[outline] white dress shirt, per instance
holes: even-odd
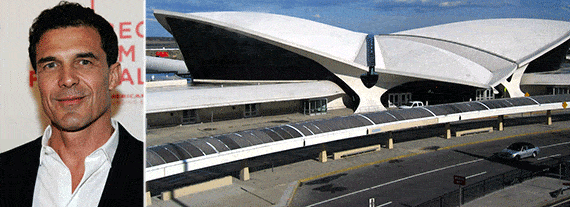
[[[72,180],[70,171],[52,147],[48,146],[48,142],[52,134],[52,129],[49,125],[44,132],[42,139],[42,147],[40,155],[40,162],[34,190],[33,203],[33,207],[46,206],[55,206],[59,207],[76,206],[98,206],[111,166],[112,161],[118,145],[118,122],[112,118],[111,121],[114,131],[110,138],[104,145],[97,149],[85,158],[85,170],[82,178],[74,193],[72,190]]]

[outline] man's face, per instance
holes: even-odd
[[[106,55],[102,48],[100,36],[94,28],[84,26],[70,27],[49,30],[44,33],[37,44],[36,55],[38,85],[44,110],[46,114],[55,126],[65,131],[76,131],[85,128],[105,114],[110,115],[111,98],[110,93],[119,83],[120,63],[115,63],[109,67],[107,64]]]

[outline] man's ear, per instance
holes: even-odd
[[[116,62],[109,67],[109,90],[113,90],[120,84],[121,70],[121,66],[120,62]]]

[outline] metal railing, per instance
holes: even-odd
[[[533,169],[517,169],[506,172],[466,186],[461,188],[461,203],[463,204],[484,196],[488,194],[525,181],[540,176],[550,175],[557,178],[564,179],[570,179],[570,160],[567,155],[565,158],[553,159],[548,160],[535,164]],[[444,207],[459,206],[460,199],[459,196],[459,189],[458,189],[415,206],[418,207]]]

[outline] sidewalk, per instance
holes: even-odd
[[[533,179],[525,181],[522,183],[508,187],[502,190],[494,192],[465,204],[461,206],[468,207],[493,206],[502,206],[506,207],[511,206],[523,207],[527,206],[530,207],[545,206],[555,202],[570,198],[570,191],[566,191],[563,195],[560,195],[556,198],[552,198],[549,193],[564,187],[561,182],[569,182],[567,181],[562,181],[558,179],[549,177],[538,177]]]
[[[432,127],[409,130],[397,134],[405,138],[394,137],[394,149],[383,149],[377,152],[363,154],[340,160],[330,160],[324,164],[312,159],[305,160],[289,164],[251,172],[251,178],[248,182],[233,178],[233,185],[189,195],[167,201],[161,200],[159,196],[152,197],[152,206],[172,207],[177,206],[285,206],[294,194],[298,182],[307,181],[328,175],[334,174],[365,166],[430,152],[436,149],[447,149],[479,142],[510,138],[522,134],[526,134],[541,131],[549,131],[567,129],[570,124],[570,120],[567,113],[561,121],[554,120],[552,126],[545,125],[543,121],[524,125],[516,125],[514,120],[509,120],[511,124],[506,124],[504,131],[498,131],[448,139],[442,138],[444,132],[443,127]],[[522,188],[534,191],[531,187],[550,192],[553,186],[543,186],[537,183],[548,183],[543,180],[548,178],[537,178],[511,188]],[[416,140],[406,141],[405,137],[417,136],[422,130],[441,131],[440,135]],[[509,199],[523,201],[522,196],[532,196],[528,199],[534,199],[532,195],[522,194],[513,194],[491,199],[504,200]],[[490,200],[489,199],[479,199],[468,204],[472,206],[490,206],[490,205],[475,203]],[[518,120],[525,123],[530,119],[526,118]],[[490,120],[480,124],[495,123]],[[536,120],[545,120],[544,115]],[[493,193],[487,196],[501,195],[497,193]],[[295,151],[287,153],[305,153]],[[511,202],[505,206],[510,206]]]

